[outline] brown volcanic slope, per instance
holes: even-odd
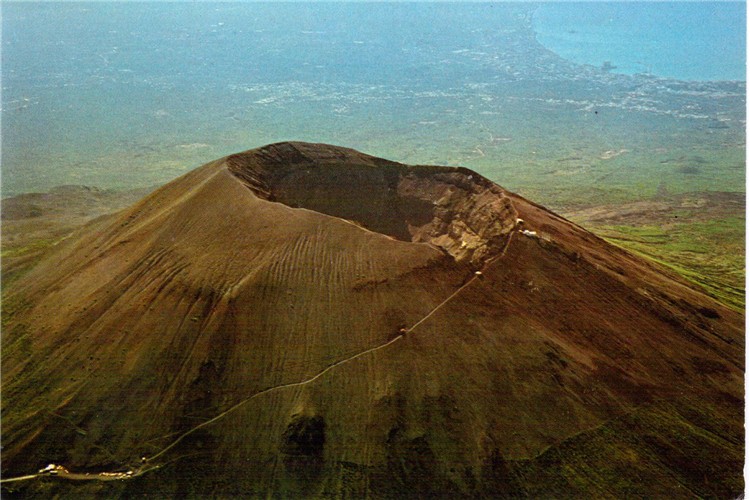
[[[662,269],[612,246],[579,227],[465,169],[402,165],[333,146],[283,142],[212,162],[159,189],[129,209],[88,224],[20,279],[4,297],[6,327],[3,333],[3,493],[23,495],[183,496],[275,495],[286,496],[596,496],[732,497],[743,489],[743,318]],[[50,462],[68,468],[55,476],[34,474]],[[105,473],[131,472],[125,479]]]

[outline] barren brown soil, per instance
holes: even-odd
[[[15,280],[36,264],[41,257],[55,245],[85,223],[94,218],[109,214],[132,204],[145,196],[151,189],[142,189],[119,192],[84,186],[67,185],[58,187],[47,193],[29,193],[2,200],[2,277],[4,286]]]
[[[20,496],[89,495],[126,498],[140,494],[182,498],[220,496],[343,497],[732,497],[742,492],[744,318],[670,272],[610,244],[561,217],[465,169],[402,165],[333,146],[284,142],[217,160],[173,181],[122,212],[95,220],[58,245],[5,292],[2,372],[3,494]],[[55,475],[36,472],[51,463],[65,467]]]
[[[745,197],[743,193],[725,192],[698,192],[675,195],[662,195],[650,200],[645,200],[621,204],[590,207],[569,210],[565,214],[572,219],[579,220],[587,224],[621,224],[642,225],[653,224],[664,225],[670,222],[681,222],[677,219],[686,218],[692,221],[712,221],[723,217],[734,216],[741,216],[745,210]]]

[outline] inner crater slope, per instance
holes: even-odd
[[[261,198],[282,203],[291,207],[307,209],[347,220],[367,229],[403,241],[428,243],[441,249],[459,261],[479,265],[498,253],[507,237],[516,225],[517,214],[510,199],[502,188],[472,171],[458,167],[410,166],[374,157],[349,149],[318,144],[296,143],[281,143],[228,157],[227,163],[229,170]]]

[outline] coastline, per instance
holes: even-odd
[[[686,82],[745,82],[745,43],[729,43],[744,34],[745,18],[739,2],[708,2],[697,4],[626,3],[609,1],[586,3],[586,15],[572,15],[571,4],[547,3],[538,4],[532,15],[531,26],[538,44],[570,63],[595,68],[618,75],[641,76]],[[699,18],[706,8],[715,18],[699,24]],[[675,16],[679,25],[662,22]]]

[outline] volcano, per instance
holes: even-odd
[[[123,211],[93,220],[64,241],[5,292],[2,355],[3,494],[23,496],[71,495],[189,497],[609,497],[613,496],[732,497],[743,492],[743,422],[744,318],[664,268],[615,247],[578,226],[464,168],[406,165],[323,144],[279,143],[216,160],[169,183]]]

